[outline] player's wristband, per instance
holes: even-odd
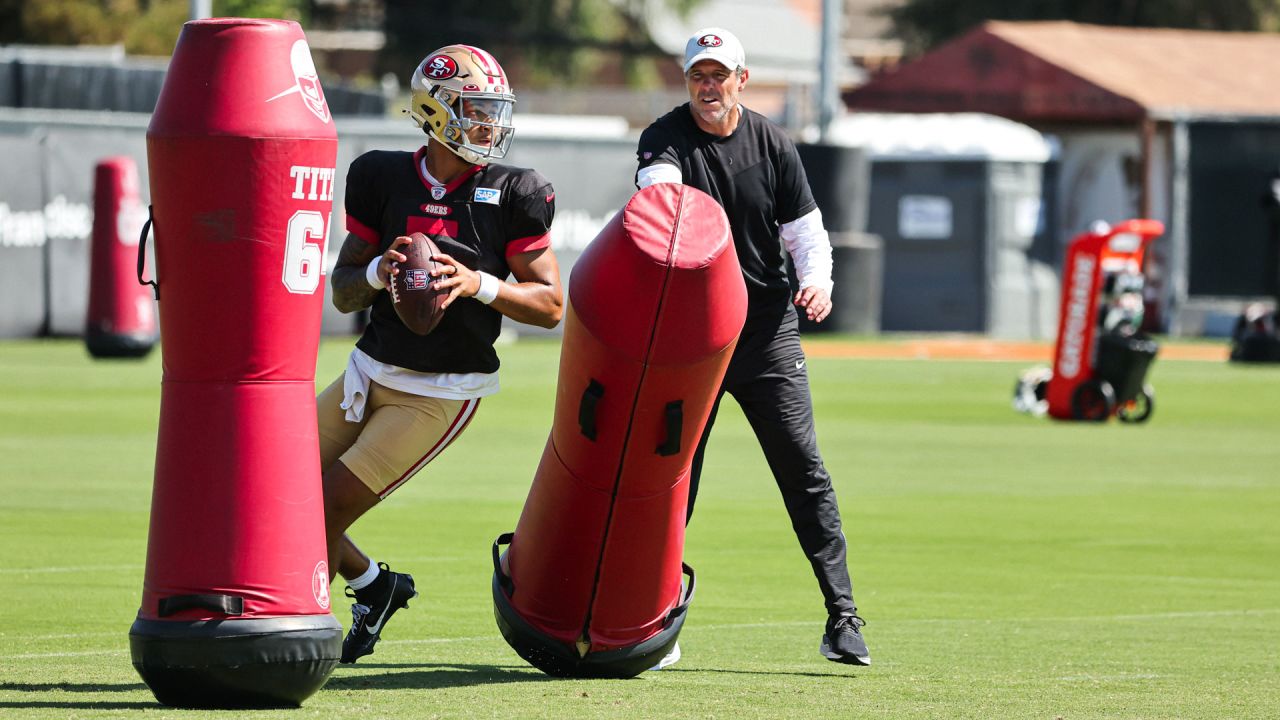
[[[474,297],[482,303],[487,305],[492,303],[496,298],[498,294],[501,281],[496,277],[483,271],[477,271],[479,278],[479,287]]]
[[[378,267],[383,256],[379,255],[372,260],[368,265],[366,269],[366,279],[369,285],[376,289],[380,290],[386,288],[386,284],[382,282],[378,275]]]

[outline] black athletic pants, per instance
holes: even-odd
[[[707,443],[725,391],[738,402],[755,433],[781,493],[797,537],[815,572],[829,615],[855,612],[846,557],[846,545],[835,492],[818,450],[807,371],[798,333],[798,316],[789,302],[781,317],[748,319],[692,462],[687,519],[692,516]]]

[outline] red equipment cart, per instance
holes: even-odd
[[[1058,336],[1052,373],[1045,388],[1036,389],[1047,401],[1048,415],[1058,419],[1105,421],[1114,414],[1123,422],[1144,422],[1150,417],[1154,406],[1154,390],[1145,382],[1147,371],[1158,350],[1158,345],[1141,331],[1143,312],[1143,258],[1148,245],[1165,231],[1162,222],[1148,219],[1131,219],[1109,227],[1104,224],[1072,240],[1066,257]]]

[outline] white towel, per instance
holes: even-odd
[[[356,361],[354,353],[351,354],[344,376],[344,396],[340,407],[346,411],[345,418],[348,422],[358,423],[362,420],[368,394],[370,378],[359,365]]]

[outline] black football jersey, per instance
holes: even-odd
[[[672,164],[681,170],[683,183],[708,193],[723,207],[731,226],[736,250],[749,293],[749,315],[788,302],[790,290],[782,253],[779,226],[802,217],[817,208],[795,145],[782,129],[763,116],[744,107],[736,130],[724,138],[702,131],[695,123],[687,102],[652,123],[642,134],[636,151],[639,169],[658,163]]]
[[[473,166],[442,188],[432,186],[420,170],[425,147],[414,153],[399,151],[372,151],[359,156],[349,168],[345,198],[348,230],[385,252],[396,237],[422,231],[442,250],[470,269],[484,271],[504,280],[511,273],[506,259],[514,254],[549,247],[549,231],[554,214],[554,191],[549,181],[533,170],[494,164]],[[419,336],[405,327],[395,312],[388,293],[379,293],[372,306],[370,320],[356,346],[378,361],[419,372],[448,373],[491,373],[497,371],[500,362],[493,345],[501,330],[501,313],[471,297],[457,299],[446,311],[438,326],[428,336]]]

